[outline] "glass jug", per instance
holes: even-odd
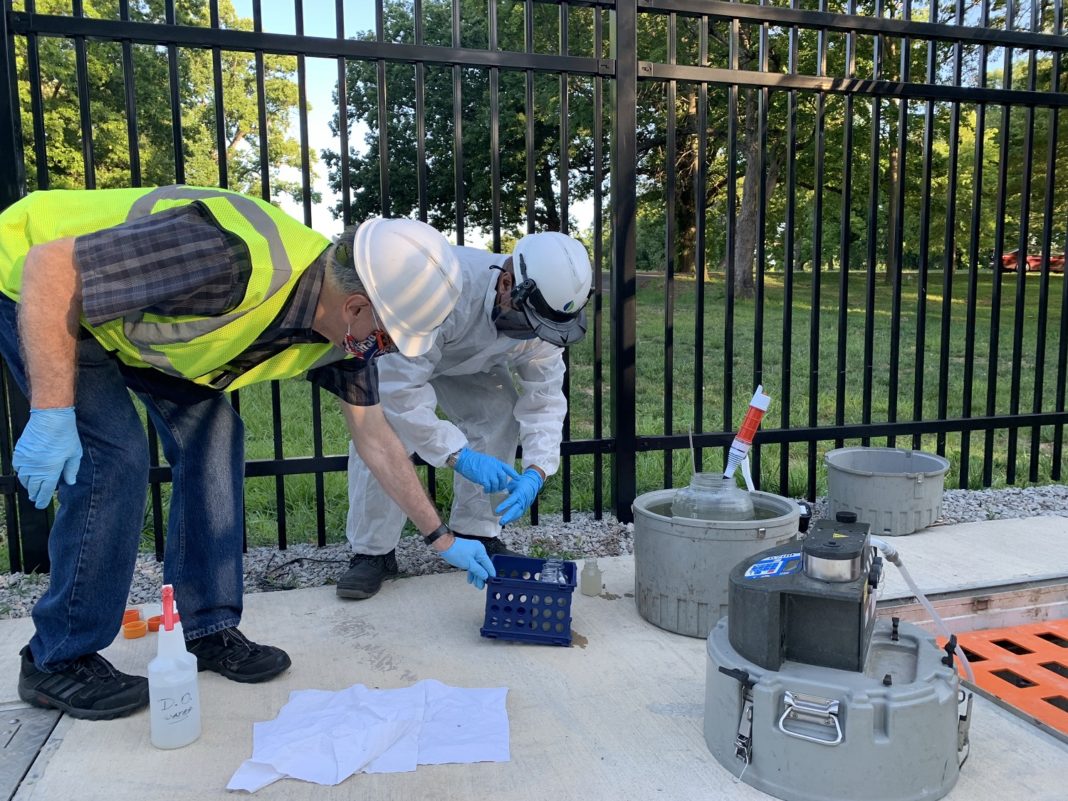
[[[739,520],[751,520],[754,516],[754,507],[748,492],[738,487],[733,478],[726,478],[720,473],[697,473],[692,476],[690,486],[676,491],[672,505],[672,516],[706,520],[724,521]]]

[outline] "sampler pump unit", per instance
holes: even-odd
[[[787,801],[934,801],[952,790],[966,754],[970,696],[961,689],[954,661],[955,637],[943,650],[932,635],[909,623],[877,619],[875,594],[882,577],[883,562],[872,543],[869,526],[850,513],[840,513],[839,519],[815,521],[802,541],[781,545],[743,560],[729,575],[728,614],[709,633],[704,730],[706,743],[717,760],[746,783]]]

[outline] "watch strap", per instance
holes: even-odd
[[[450,533],[450,528],[445,524],[443,524],[432,532],[424,536],[424,543],[429,546],[446,534]]]

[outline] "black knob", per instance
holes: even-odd
[[[856,512],[846,511],[840,511],[836,513],[836,522],[847,523],[856,523],[858,518]]]
[[[884,686],[892,686],[892,674],[888,673],[884,675],[882,682]]]

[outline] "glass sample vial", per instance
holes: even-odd
[[[727,478],[717,473],[697,473],[692,476],[690,486],[676,491],[672,505],[672,516],[696,519],[718,521],[751,520],[754,515],[754,507],[748,492],[739,488],[733,478]]]
[[[547,583],[566,583],[566,575],[564,571],[563,560],[556,557],[552,557],[546,559],[540,573],[540,581]]]

